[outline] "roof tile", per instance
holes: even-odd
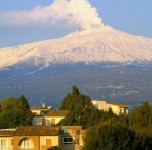
[[[40,126],[19,126],[14,134],[16,136],[54,136],[59,134],[59,131],[60,127]]]
[[[48,111],[44,114],[47,116],[65,116],[70,112],[67,110],[51,110],[49,111]]]

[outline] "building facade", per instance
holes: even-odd
[[[2,129],[4,130],[0,130],[0,150],[13,150],[13,136],[15,132],[16,129]]]
[[[64,110],[48,110],[44,112],[39,115],[35,115],[34,119],[33,117],[32,125],[37,125],[39,126],[44,125],[49,126],[58,124],[62,119],[64,119],[69,112],[70,111]]]
[[[118,115],[121,114],[128,114],[128,110],[129,106],[125,104],[113,103],[107,103],[106,101],[100,100],[92,100],[93,105],[100,110],[107,111],[110,109],[112,109],[113,112]]]
[[[57,146],[61,150],[81,150],[81,148],[83,145],[83,139],[84,131],[83,131],[81,126],[60,126],[62,127],[56,126],[21,126],[14,129],[6,129],[0,130],[0,150],[47,150],[48,148]]]

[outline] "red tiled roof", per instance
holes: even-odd
[[[32,107],[30,108],[31,112],[33,110],[54,110],[56,109],[52,107],[50,108],[49,108],[45,107],[47,108],[39,107]]]
[[[19,126],[14,134],[14,136],[53,136],[58,135],[59,131],[60,128],[58,127],[42,126]]]
[[[10,130],[0,130],[0,137],[6,136],[5,137],[13,136],[15,132],[15,129],[14,131]]]
[[[30,110],[42,110],[46,108],[38,107],[31,107]]]
[[[45,115],[48,116],[65,116],[70,112],[67,110],[50,110],[46,112]]]

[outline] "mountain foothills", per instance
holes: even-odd
[[[53,102],[55,106],[59,105],[60,101],[68,90],[73,85],[77,85],[83,93],[90,95],[92,99],[106,99],[111,101],[124,102],[133,105],[139,104],[146,100],[151,101],[152,93],[151,94],[152,85],[151,81],[152,71],[152,39],[139,36],[132,35],[119,31],[107,26],[106,26],[75,32],[61,38],[37,42],[14,47],[0,48],[0,99],[10,96],[19,96],[25,94],[30,100],[30,104],[35,104],[44,102],[48,103],[49,99]]]

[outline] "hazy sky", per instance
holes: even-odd
[[[152,4],[152,0],[0,0],[0,47],[10,46],[17,45],[25,43],[54,38],[60,37],[77,30],[83,30],[94,27],[102,25],[106,25],[111,26],[119,30],[127,32],[135,35],[139,35],[143,36],[152,37],[152,10],[151,8]]]

